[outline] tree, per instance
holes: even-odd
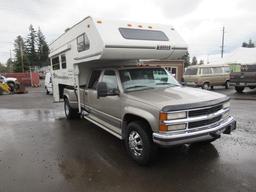
[[[23,72],[28,70],[29,69],[28,65],[29,67],[28,57],[27,57],[25,44],[23,39],[22,36],[18,35],[14,42],[14,43],[15,62],[14,63],[13,70],[16,72]]]
[[[29,33],[26,40],[26,49],[27,55],[29,62],[30,66],[36,66],[38,61],[38,59],[36,49],[37,34],[32,24],[31,26],[30,24],[29,29]]]
[[[184,60],[184,66],[185,68],[189,66],[190,64],[190,59],[189,52],[185,52],[187,53],[181,58]]]
[[[192,58],[192,61],[191,65],[197,65],[197,60],[195,56]]]
[[[38,63],[40,67],[49,65],[48,55],[49,53],[49,48],[46,42],[45,37],[42,32],[40,28],[38,28],[37,35],[37,51],[38,59]]]
[[[200,60],[199,65],[203,65],[204,63],[204,61],[202,60]]]
[[[0,73],[8,72],[7,71],[7,67],[1,63],[0,64]]]
[[[6,63],[7,71],[8,72],[13,72],[14,68],[14,63],[11,58],[9,58]]]
[[[251,39],[250,38],[247,44],[247,42],[243,42],[242,45],[242,47],[251,48],[255,48],[255,44],[253,43]]]

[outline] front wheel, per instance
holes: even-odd
[[[74,109],[71,107],[67,98],[65,98],[64,101],[64,108],[65,114],[67,119],[77,119],[79,116],[78,110],[76,109]]]
[[[146,123],[140,121],[136,121],[128,124],[127,129],[127,135],[125,141],[126,147],[128,152],[132,159],[136,161],[139,165],[146,165],[150,163],[154,156],[156,149],[156,147],[152,139],[152,133],[150,133],[149,129]]]
[[[229,89],[230,88],[230,84],[229,81],[226,81],[225,84],[225,89]]]
[[[244,87],[240,87],[236,86],[235,88],[238,93],[242,93],[244,89]]]

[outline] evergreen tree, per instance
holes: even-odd
[[[243,42],[242,45],[242,47],[251,48],[255,48],[255,44],[253,43],[251,39],[250,38],[247,44],[247,42]]]
[[[9,58],[6,63],[7,71],[9,72],[13,72],[14,68],[14,63],[11,58]]]
[[[0,72],[2,73],[7,72],[7,67],[1,63],[0,64]]]
[[[32,24],[31,26],[30,24],[29,29],[29,33],[26,40],[26,49],[29,62],[30,66],[36,66],[38,61],[36,49],[37,34]]]
[[[13,70],[16,72],[20,72],[27,71],[29,68],[28,58],[27,57],[25,44],[23,39],[22,36],[18,35],[14,42],[15,61],[14,63]]]
[[[202,60],[200,60],[199,65],[203,65],[204,63],[204,61]]]
[[[48,55],[49,53],[49,48],[46,42],[45,37],[42,32],[40,28],[38,28],[37,35],[37,51],[38,59],[38,63],[40,67],[49,65]]]
[[[197,60],[195,56],[192,58],[192,61],[191,65],[197,65]]]
[[[190,64],[190,59],[189,52],[185,52],[187,53],[181,58],[184,60],[184,68],[188,67]]]

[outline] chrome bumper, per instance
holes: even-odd
[[[219,124],[213,127],[210,127],[206,129],[195,131],[188,132],[182,133],[178,133],[176,134],[171,132],[167,133],[153,133],[153,141],[158,144],[161,145],[166,146],[170,146],[182,144],[186,144],[196,142],[207,140],[220,137],[220,133],[229,134],[235,129],[236,129],[236,122],[234,118],[230,116]]]

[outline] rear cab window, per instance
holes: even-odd
[[[88,87],[88,89],[91,89],[96,90],[97,84],[98,84],[101,73],[101,70],[96,70],[92,72],[89,82]]]

